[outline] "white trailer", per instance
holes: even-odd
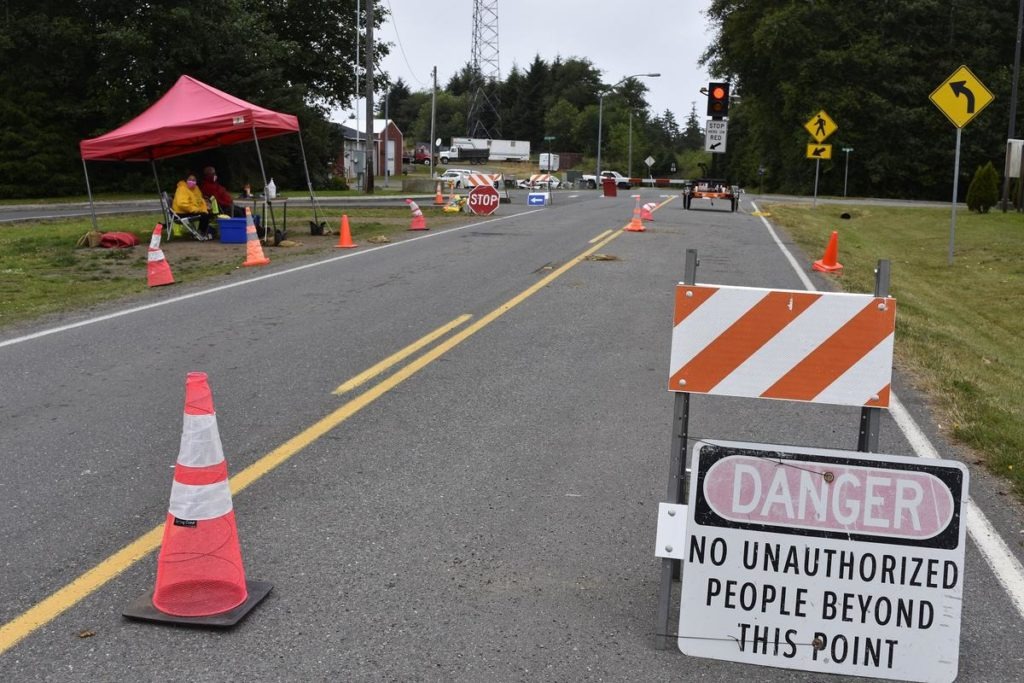
[[[541,171],[549,172],[559,170],[560,159],[558,154],[550,153],[541,153],[539,156],[539,167]]]
[[[528,162],[530,158],[530,142],[522,140],[506,140],[464,137],[453,137],[450,144],[454,147],[477,149],[490,149],[489,161],[518,161]]]

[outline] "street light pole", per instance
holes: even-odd
[[[628,148],[628,176],[632,178],[632,126],[633,111],[631,107],[629,114],[629,125]]]
[[[603,102],[604,96],[626,81],[632,78],[647,77],[651,78],[656,77],[660,77],[661,73],[643,73],[626,76],[606,90],[599,92],[599,120],[597,146],[597,167],[595,175],[596,180],[599,181],[601,172],[601,152],[603,121]]]

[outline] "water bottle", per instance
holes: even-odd
[[[272,177],[266,187],[266,198],[272,200],[276,198],[277,187]]]

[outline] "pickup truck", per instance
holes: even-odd
[[[403,155],[403,164],[419,164],[428,165],[430,162],[430,156],[429,145],[425,143],[417,143],[413,149],[406,151]]]
[[[623,189],[631,189],[632,185],[630,179],[622,175],[616,171],[602,171],[600,174],[603,183],[603,178],[610,178],[614,179],[618,188]],[[580,179],[583,184],[592,189],[598,188],[599,184],[597,176],[583,174]]]

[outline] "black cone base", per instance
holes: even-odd
[[[144,595],[133,601],[123,613],[123,616],[132,619],[154,622],[180,625],[213,627],[218,628],[229,628],[234,626],[240,621],[261,601],[269,594],[274,586],[268,582],[246,580],[246,584],[248,596],[245,602],[231,610],[213,615],[200,617],[184,617],[167,614],[159,610],[153,605],[151,592]]]

